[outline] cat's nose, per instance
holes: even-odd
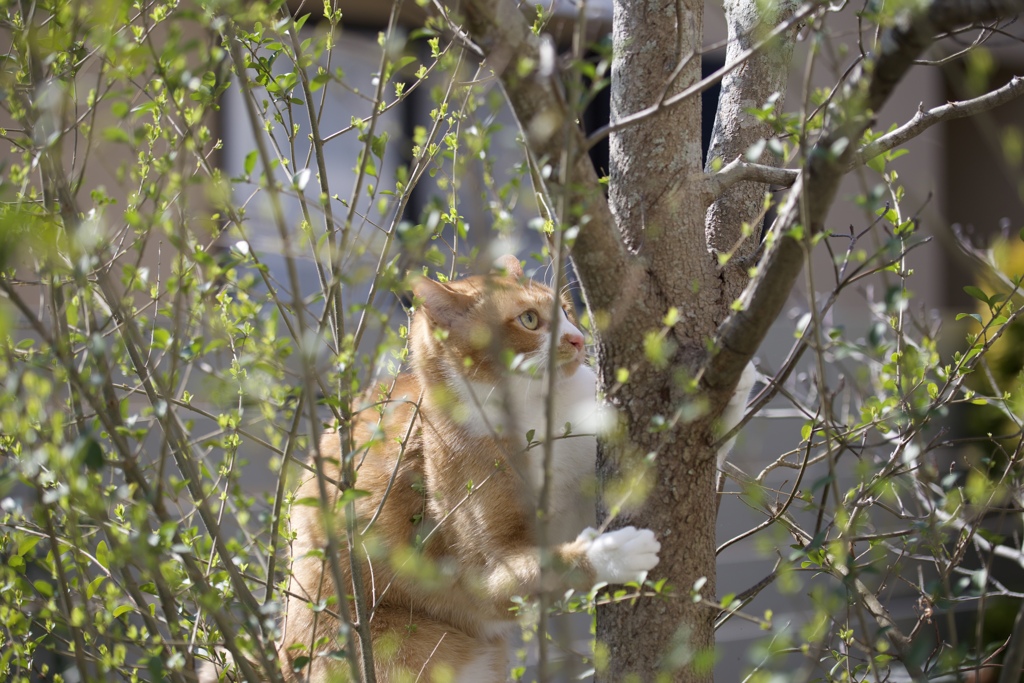
[[[582,335],[577,332],[570,332],[563,334],[562,341],[571,345],[578,351],[582,351],[584,347],[584,339]]]

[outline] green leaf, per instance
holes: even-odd
[[[811,437],[813,430],[813,423],[808,422],[803,425],[801,429],[801,441],[807,441]]]
[[[43,538],[39,536],[32,535],[23,537],[18,543],[17,552],[17,556],[24,556],[36,546]]]
[[[651,331],[645,334],[643,343],[645,356],[655,368],[662,369],[668,365],[670,358],[675,351],[675,344],[657,332]]]
[[[108,568],[111,566],[112,555],[105,541],[101,540],[97,545],[95,555],[101,567]]]
[[[956,320],[958,321],[964,318],[969,317],[975,320],[980,324],[984,325],[981,315],[976,313],[960,313],[956,315]]]
[[[310,88],[311,92],[316,92],[329,82],[330,82],[331,78],[330,74],[326,72],[319,73],[310,81]]]
[[[120,128],[115,126],[104,128],[103,135],[104,139],[111,142],[120,143],[130,143],[130,138],[127,132]]]
[[[246,155],[244,163],[244,169],[247,176],[252,174],[256,164],[257,158],[257,150],[253,150]]]
[[[105,460],[102,449],[97,441],[92,436],[87,436],[84,443],[79,450],[79,455],[88,469],[94,471],[100,471],[105,465]]]
[[[359,499],[367,497],[371,495],[369,491],[368,491],[351,488],[344,491],[342,495],[337,502],[337,504],[342,506]]]
[[[101,575],[92,580],[86,587],[86,595],[87,599],[91,599],[95,595],[98,588],[106,579],[106,577]]]
[[[371,148],[372,153],[379,158],[383,158],[389,137],[388,133],[384,131],[381,135],[372,137]]]
[[[391,73],[396,73],[400,71],[417,60],[417,56],[404,56],[395,61],[390,69]]]
[[[989,303],[989,299],[983,290],[975,286],[967,285],[962,290],[972,297],[981,301],[987,304]]]
[[[134,611],[134,607],[131,605],[119,605],[112,610],[112,614],[114,618],[118,618],[123,615],[130,612]]]

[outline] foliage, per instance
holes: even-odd
[[[290,16],[284,3],[40,2],[0,2],[2,132],[11,152],[0,165],[0,678],[27,682],[75,668],[81,680],[191,680],[195,666],[221,647],[282,680],[273,652],[288,569],[288,514],[296,474],[325,426],[346,426],[365,391],[385,387],[406,359],[404,318],[398,304],[409,269],[451,278],[487,258],[490,241],[513,238],[527,215],[538,234],[537,262],[557,261],[584,225],[560,225],[542,182],[552,168],[528,155],[501,121],[502,96],[465,41],[453,39],[443,15],[408,33],[393,20],[379,36],[369,91],[341,56],[342,16],[328,6],[319,24]],[[967,671],[996,661],[1010,630],[982,639],[959,636],[953,613],[969,605],[979,632],[994,604],[1014,612],[1024,588],[1004,582],[996,558],[1020,564],[1021,388],[977,380],[1002,335],[1019,328],[1021,273],[1010,273],[970,292],[982,307],[962,312],[979,323],[962,344],[941,338],[938,320],[915,301],[911,252],[932,249],[906,205],[895,162],[906,150],[897,146],[866,160],[862,225],[824,235],[797,234],[808,252],[828,252],[828,268],[807,266],[808,298],[791,347],[754,406],[783,404],[803,425],[758,473],[731,470],[741,497],[764,521],[718,550],[753,535],[778,564],[768,577],[719,597],[660,581],[550,600],[552,611],[587,611],[616,600],[694,600],[719,613],[717,624],[745,618],[766,631],[752,653],[751,680],[888,680],[900,669],[919,677]],[[750,111],[776,133],[746,156],[795,164],[822,129],[834,90],[808,94],[813,111],[781,113],[774,100]],[[595,60],[576,53],[566,78],[578,113],[607,85],[609,49],[594,45]],[[972,436],[973,459],[962,459],[954,423],[982,405],[1014,424],[1013,438]],[[801,624],[781,624],[757,604],[758,593],[773,582],[786,594],[809,593],[811,607]],[[431,107],[409,141],[392,138],[386,118],[414,96]],[[683,323],[674,307],[644,343],[647,363],[661,369],[674,359],[666,331]],[[834,322],[836,303],[860,291],[869,323],[857,329]],[[652,416],[651,431],[704,414],[706,406],[690,394],[667,415]],[[346,122],[330,120],[328,102],[339,93],[357,93],[362,105]],[[472,187],[494,231],[469,226],[464,207]],[[886,599],[896,585],[916,604],[916,615],[893,617]],[[666,661],[709,667],[712,658],[681,645]],[[337,150],[351,151],[344,187],[326,172]],[[224,149],[230,127],[247,130],[253,149]],[[807,25],[823,41],[831,8],[821,6]],[[578,667],[602,669],[606,654],[599,643]],[[618,368],[608,393],[625,388],[636,368]],[[236,100],[232,121],[219,114],[231,90]],[[884,16],[862,16],[864,23],[896,21],[889,5]],[[356,665],[355,629],[342,655]],[[358,486],[351,457],[343,486]],[[336,609],[344,593],[310,609]],[[869,130],[860,148],[882,137]]]
[[[315,129],[330,91],[352,87],[332,54],[341,34],[336,13],[308,32],[277,3],[238,7],[179,7],[176,3],[12,4],[3,8],[3,31],[14,47],[4,60],[5,139],[12,148],[2,183],[3,393],[0,397],[3,516],[3,623],[0,667],[7,681],[54,674],[55,653],[87,680],[190,678],[196,662],[224,639],[228,650],[264,659],[277,633],[289,536],[287,521],[294,470],[325,423],[344,421],[362,387],[374,386],[379,365],[406,352],[399,329],[380,325],[395,315],[395,300],[372,294],[401,287],[403,269],[423,261],[452,274],[456,245],[467,233],[456,202],[464,147],[484,159],[491,138],[472,126],[489,111],[486,95],[454,82],[468,73],[462,51],[442,46],[429,26],[411,37],[393,29],[380,35],[381,71],[377,91],[341,130],[315,134],[314,146],[300,136],[300,121]],[[273,132],[229,172],[213,162],[224,142],[212,131],[234,68],[250,85],[254,130]],[[436,107],[401,165],[385,170],[388,138],[378,121],[417,88],[431,88]],[[358,141],[355,182],[339,192],[322,175],[328,138]],[[438,190],[419,224],[401,222],[414,187],[429,174]],[[499,184],[486,160],[482,165],[496,215],[516,200],[514,183]],[[299,270],[316,268],[319,292],[300,290]],[[280,207],[287,200],[298,206],[302,224],[286,223]],[[263,262],[267,252],[284,255],[285,269],[273,270]],[[428,44],[431,54],[414,69],[413,52]],[[269,219],[278,240],[259,232]]]

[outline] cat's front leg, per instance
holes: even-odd
[[[590,527],[583,530],[577,538],[577,543],[583,543],[584,551],[587,560],[594,572],[596,582],[617,583],[641,581],[647,573],[659,563],[660,544],[651,529],[637,529],[631,525],[617,530],[601,533]]]
[[[623,583],[637,581],[658,564],[660,545],[651,530],[630,527],[602,533],[590,528],[585,529],[574,542],[553,546],[555,576],[560,578],[559,585],[547,585],[546,590],[560,590],[565,586],[585,591],[598,583]],[[521,548],[518,552],[505,551],[490,564],[486,583],[491,594],[501,605],[513,595],[536,595],[541,589],[540,551],[535,548]]]

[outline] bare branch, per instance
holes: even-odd
[[[937,123],[973,116],[1010,102],[1024,94],[1024,76],[1014,76],[1004,86],[973,99],[953,102],[925,111],[919,110],[910,121],[862,148],[855,157],[855,164],[862,164],[881,154],[904,144]]]
[[[1024,11],[1024,0],[936,0],[920,12],[904,15],[898,19],[895,27],[887,31],[882,43],[882,52],[874,65],[874,74],[869,81],[865,104],[867,110],[877,113],[917,57],[931,44],[937,34],[948,32],[963,25],[1004,19]],[[863,67],[853,81],[860,82],[867,76]]]
[[[794,169],[787,169],[753,163],[746,161],[741,156],[736,158],[716,173],[706,176],[705,186],[702,193],[705,203],[709,205],[729,189],[742,182],[750,182],[787,187],[791,186],[795,181],[799,172]]]
[[[858,141],[884,103],[915,60],[931,43],[936,35],[970,23],[994,20],[1024,11],[1024,0],[936,0],[918,11],[901,16],[894,27],[886,32],[881,42],[881,52],[873,59],[866,60],[852,77],[832,115],[833,125],[808,154],[805,166],[772,229],[776,237],[760,267],[758,275],[745,292],[741,308],[722,324],[719,331],[717,352],[708,360],[702,379],[706,387],[734,386],[740,374],[781,310],[803,265],[805,242],[799,241],[788,231],[802,224],[804,237],[821,231],[839,185],[855,154],[851,141]]]
[[[585,207],[585,219],[561,216],[566,223],[579,221],[581,226],[572,254],[574,264],[587,293],[589,306],[607,310],[620,297],[619,278],[608,278],[608,273],[625,274],[640,267],[638,262],[630,258],[619,239],[603,189],[586,151],[585,140],[563,95],[557,74],[540,72],[542,39],[533,33],[514,0],[468,0],[463,6],[471,35],[485,54],[489,67],[499,76],[531,152],[542,168],[567,163],[570,170],[565,187],[559,187],[559,172],[547,173],[547,182],[553,194],[565,193],[568,207]],[[521,73],[521,65],[534,65],[528,74]],[[565,151],[571,149],[571,157],[564,161]],[[567,130],[570,140],[559,134]]]
[[[921,108],[911,120],[860,149],[855,156],[847,171],[864,164],[881,154],[903,145],[938,123],[973,116],[1005,104],[1024,95],[1024,76],[1014,76],[1004,86],[973,99],[951,102],[925,111]],[[707,175],[701,195],[705,203],[709,205],[723,193],[740,183],[749,182],[789,187],[796,181],[799,171],[795,169],[784,169],[748,162],[738,157],[716,173]]]
[[[850,580],[849,569],[844,565],[837,563],[832,565],[833,569],[850,584],[860,597],[861,601],[871,615],[882,628],[887,638],[899,655],[901,661],[914,681],[923,681],[927,680],[920,668],[909,656],[910,640],[899,628],[895,621],[873,592],[858,577]]]
[[[1004,86],[973,99],[951,102],[925,111],[920,109],[910,121],[863,147],[858,151],[847,171],[866,163],[881,154],[903,145],[938,123],[973,116],[1005,104],[1024,95],[1024,76],[1014,76]],[[748,162],[738,157],[717,172],[707,175],[702,193],[703,200],[709,204],[727,190],[740,183],[751,182],[789,187],[796,181],[799,171],[795,169],[784,169]]]

